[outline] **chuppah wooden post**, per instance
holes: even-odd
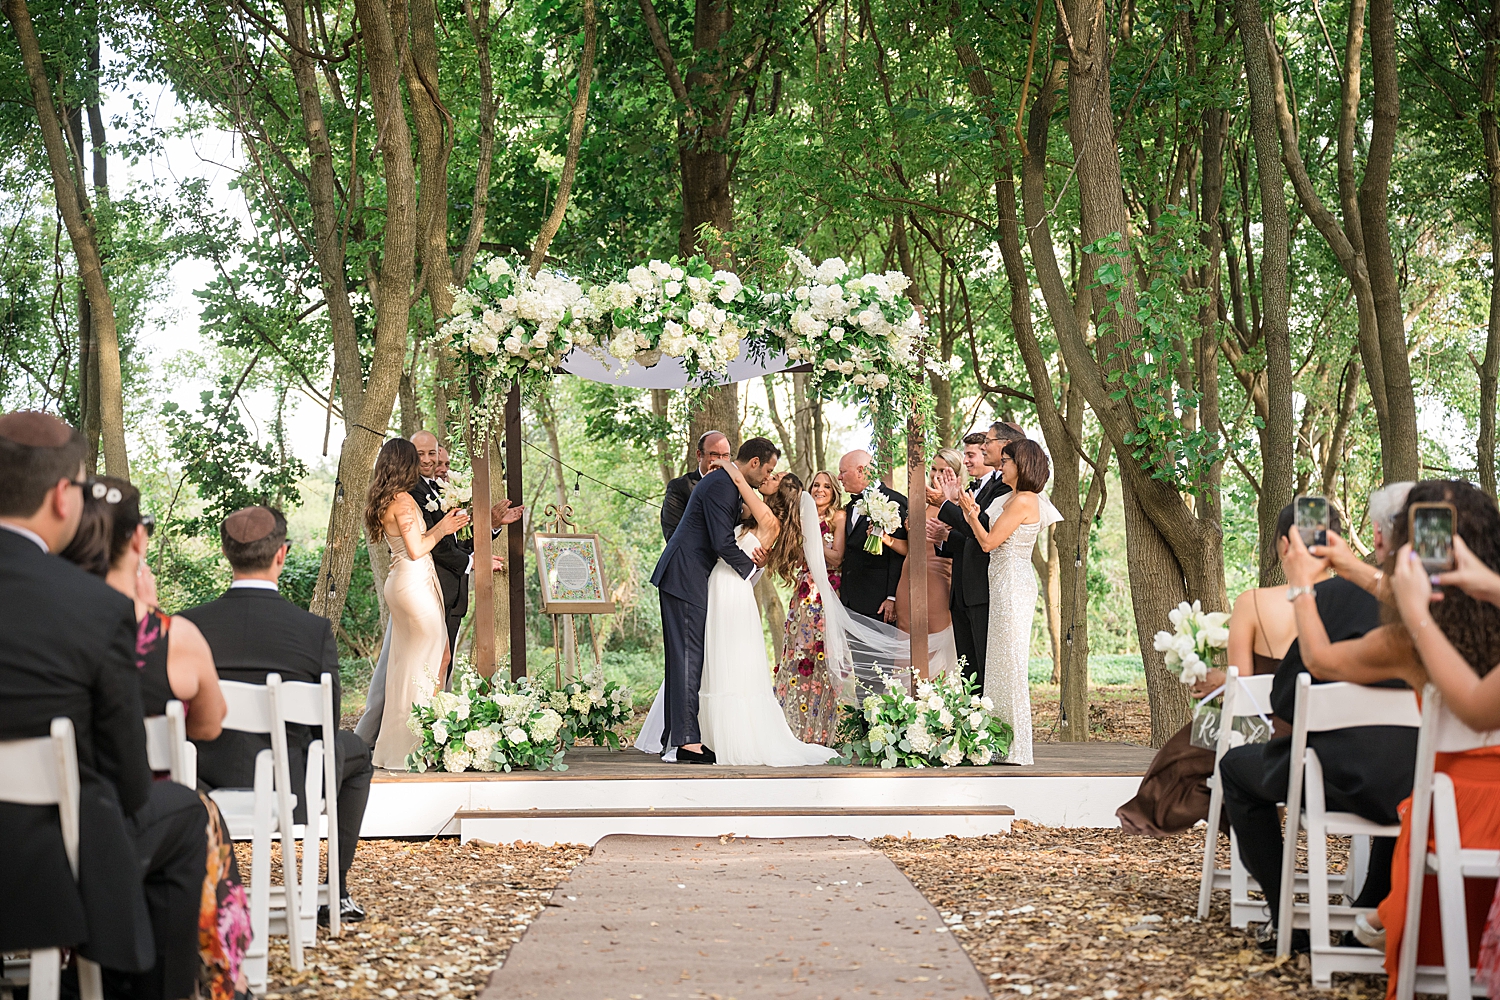
[[[483,418],[483,426],[477,426],[475,414],[481,403],[478,378],[470,375],[471,416],[468,429],[468,443],[472,470],[471,489],[473,544],[473,579],[475,595],[472,666],[481,677],[489,678],[496,670],[493,591],[492,542],[489,513],[491,491],[490,474],[491,439],[488,415]]]
[[[930,668],[928,645],[929,641],[928,572],[929,545],[926,541],[927,506],[923,428],[919,404],[915,404],[908,423],[907,448],[909,518],[907,567],[908,575],[910,619],[910,645],[913,693],[917,682],[917,673],[919,666],[924,675]]]
[[[514,682],[527,675],[524,572],[525,518],[512,523],[508,529],[507,565],[509,570],[511,677]],[[524,503],[521,446],[521,409],[519,384],[512,384],[506,398],[504,413],[505,465],[508,498],[514,507]]]

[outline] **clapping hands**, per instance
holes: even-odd
[[[942,499],[951,502],[960,502],[960,497],[969,496],[961,487],[956,473],[950,469],[941,469],[937,471],[936,478],[937,491],[941,494]]]
[[[509,499],[503,499],[492,506],[490,511],[491,525],[492,530],[497,530],[505,526],[520,520],[524,513],[524,505],[513,505]]]

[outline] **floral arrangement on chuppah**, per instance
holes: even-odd
[[[888,687],[886,694],[869,694],[859,706],[844,705],[835,740],[846,762],[885,768],[906,767],[918,768],[989,764],[1009,751],[1012,738],[1011,726],[993,715],[993,702],[979,694],[976,680],[963,678],[961,668],[918,684],[916,698],[901,687]]]
[[[472,268],[464,288],[452,288],[454,301],[451,315],[441,327],[451,349],[467,362],[469,373],[503,385],[515,380],[532,387],[550,379],[560,360],[576,346],[591,347],[596,343],[593,325],[599,318],[595,305],[578,279],[557,270],[542,269],[533,277],[524,265],[516,265],[499,256],[480,261]]]
[[[841,258],[831,257],[818,264],[793,247],[784,248],[798,279],[786,294],[767,298],[776,303],[767,324],[791,361],[813,364],[812,388],[849,389],[864,397],[877,399],[886,404],[907,403],[924,385],[928,371],[947,381],[962,365],[957,357],[943,363],[926,343],[928,330],[904,293],[910,281],[903,272],[855,274]]]
[[[487,680],[462,670],[455,676],[455,692],[437,692],[428,703],[413,706],[407,725],[421,743],[407,758],[408,770],[420,772],[431,770],[462,771],[565,770],[562,715],[543,703],[543,697],[524,679],[517,684],[498,677]]]
[[[579,739],[587,738],[596,746],[608,746],[615,751],[622,748],[617,730],[631,720],[634,697],[629,688],[614,681],[606,681],[601,670],[596,670],[587,676],[571,682],[548,694],[546,704],[563,718],[562,734],[564,747],[573,747]]]

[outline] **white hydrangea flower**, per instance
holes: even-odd
[[[940,758],[943,764],[950,767],[959,765],[963,762],[965,755],[962,746],[955,741],[941,754]]]
[[[468,770],[474,764],[474,754],[457,742],[445,749],[443,756],[443,766],[446,771],[456,773]]]

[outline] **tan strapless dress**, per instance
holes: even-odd
[[[445,611],[440,587],[430,553],[411,560],[400,536],[386,535],[392,558],[383,593],[390,614],[391,636],[386,682],[386,696],[380,731],[372,756],[375,767],[406,771],[406,758],[420,743],[407,724],[413,704],[426,704],[437,690],[443,652],[447,642]]]

